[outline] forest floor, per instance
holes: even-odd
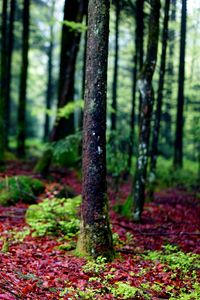
[[[155,300],[160,299],[200,299],[200,201],[199,194],[181,189],[168,189],[156,193],[154,202],[146,203],[141,224],[136,224],[126,218],[111,210],[110,214],[115,243],[116,257],[112,263],[106,263],[103,257],[98,258],[96,262],[91,261],[75,256],[72,251],[59,250],[58,246],[63,243],[56,237],[33,237],[29,234],[23,236],[27,229],[25,221],[25,212],[28,206],[22,203],[8,207],[0,207],[0,261],[0,299],[8,300],[23,299],[31,300],[66,299],[147,299]],[[45,181],[46,189],[42,199],[51,196],[52,186],[55,182],[62,185],[66,184],[73,188],[77,193],[81,193],[81,183],[76,173],[72,171],[67,173],[53,172],[51,181]],[[111,209],[117,200],[123,202],[127,197],[131,189],[130,183],[121,183],[118,193],[114,192],[111,183],[108,187]],[[15,162],[9,164],[5,175],[0,173],[0,177],[19,175],[33,175],[30,166]],[[20,231],[23,238],[19,238]],[[7,243],[7,248],[5,251],[5,243]]]

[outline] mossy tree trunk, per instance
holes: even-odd
[[[29,38],[30,6],[30,0],[24,0],[23,13],[23,30],[22,43],[23,41],[22,50],[22,62],[21,66],[20,85],[19,97],[18,114],[18,119],[17,140],[17,151],[18,157],[22,158],[25,157],[25,150],[26,128],[26,96],[27,90],[28,68],[28,60],[29,42]]]
[[[48,65],[47,69],[48,75],[47,89],[46,94],[46,109],[47,111],[50,110],[51,108],[53,92],[53,77],[52,79],[53,73],[53,59],[54,39],[54,27],[53,22],[50,23],[49,32],[50,32],[49,37],[49,46],[47,52],[48,50],[47,56],[48,54]],[[48,112],[46,112],[45,116],[44,131],[44,141],[46,142],[48,140],[50,124],[50,120]],[[51,7],[50,18],[52,21],[54,17],[55,5],[55,0],[52,0]]]
[[[151,149],[150,158],[150,179],[153,181],[151,186],[150,187],[150,192],[149,196],[153,199],[154,186],[154,182],[156,167],[158,152],[158,145],[160,128],[161,116],[162,112],[163,92],[165,75],[166,63],[167,42],[168,40],[168,32],[169,14],[170,0],[165,0],[165,8],[163,29],[162,38],[162,46],[161,61],[159,75],[159,80],[157,96],[155,115],[154,121],[153,132]]]
[[[127,169],[130,173],[131,167],[132,159],[134,143],[134,132],[135,120],[136,96],[137,76],[139,69],[141,70],[143,62],[143,26],[144,28],[143,19],[143,11],[144,1],[138,0],[136,2],[136,13],[135,20],[136,18],[135,27],[135,51],[133,61],[134,64],[133,69],[133,73],[132,94],[132,106],[131,111],[130,130],[129,147],[129,151]]]
[[[119,51],[119,28],[120,10],[120,0],[116,0],[115,3],[115,7],[116,11],[115,16],[115,47],[114,66],[113,80],[112,89],[112,103],[111,122],[111,130],[116,130],[117,126],[116,124],[117,116],[117,97],[118,79],[118,69]]]
[[[187,9],[187,0],[182,0],[182,8],[181,25],[181,29],[180,50],[179,71],[178,93],[177,113],[176,120],[176,130],[175,139],[174,160],[174,167],[177,168],[182,168],[183,164],[183,133],[184,119],[183,115],[184,107],[184,91],[185,69],[185,60],[186,38],[186,31]]]
[[[159,30],[160,1],[161,0],[151,0],[151,7],[149,27],[148,43],[146,60],[144,64],[143,68],[139,76],[138,83],[139,91],[141,95],[141,109],[140,122],[139,143],[138,148],[136,169],[134,185],[133,194],[134,204],[133,219],[136,221],[140,221],[143,209],[145,197],[145,187],[147,168],[148,152],[149,148],[150,126],[152,116],[152,112],[154,99],[154,94],[152,84],[152,79],[156,65],[158,44]]]
[[[16,0],[11,0],[10,3],[10,10],[9,23],[8,42],[7,61],[7,77],[6,96],[5,115],[6,126],[5,143],[5,147],[8,148],[9,148],[9,141],[10,121],[10,116],[11,96],[11,85],[12,73],[11,75],[12,61],[13,48],[14,38],[14,19],[16,4]]]
[[[109,23],[109,0],[89,0],[88,13],[88,35],[87,52],[86,75],[85,106],[84,112],[83,137],[83,192],[82,190],[83,199],[81,211],[81,222],[80,233],[77,247],[77,251],[85,255],[95,257],[102,256],[112,260],[113,254],[113,249],[112,236],[109,222],[108,211],[108,206],[106,182],[106,103],[107,81],[107,67],[108,45]]]
[[[6,86],[7,58],[7,44],[6,40],[7,32],[7,0],[3,0],[2,3],[2,13],[1,34],[1,55],[0,76],[0,167],[3,167],[4,163],[5,139],[5,116],[6,96]]]

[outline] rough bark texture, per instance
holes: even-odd
[[[7,149],[9,145],[8,146],[9,139],[8,141],[9,136],[10,126],[10,115],[11,89],[11,79],[12,73],[11,75],[12,59],[13,50],[14,34],[14,18],[16,5],[16,1],[15,0],[11,0],[10,3],[10,10],[9,25],[8,42],[7,61],[7,77],[6,96],[5,116],[6,123],[5,146]]]
[[[107,257],[108,259],[112,259],[113,253],[112,235],[109,223],[107,194],[106,181],[106,101],[107,79],[108,33],[109,35],[109,0],[90,0],[88,10],[88,34],[87,53],[86,76],[85,106],[84,115],[84,123],[83,130],[84,134],[83,141],[83,192],[82,190],[83,199],[81,213],[81,223],[80,234],[77,247],[77,251],[81,253],[95,258],[99,256]]]
[[[160,70],[157,97],[155,115],[155,117],[153,129],[153,133],[151,150],[150,171],[150,178],[152,178],[152,181],[155,176],[156,165],[157,161],[158,151],[158,144],[160,128],[161,115],[162,111],[163,93],[164,83],[166,64],[167,41],[168,39],[168,30],[169,14],[170,0],[165,0],[165,10],[164,21],[162,37],[162,48],[161,59]],[[151,198],[153,195],[153,188],[151,192]]]
[[[18,123],[17,144],[17,153],[19,157],[24,157],[25,155],[25,148],[26,126],[26,95],[27,85],[28,65],[28,61],[29,39],[29,29],[30,7],[30,0],[24,0],[23,17],[23,35],[22,40],[23,38],[22,55],[22,63],[21,67],[20,84],[19,98],[18,115]]]
[[[136,90],[138,69],[140,69],[141,70],[143,62],[143,25],[144,27],[143,20],[143,11],[144,1],[138,0],[136,2],[136,14],[135,35],[135,52],[133,62],[134,63],[133,70],[133,76],[132,97],[132,107],[131,111],[130,130],[129,150],[128,163],[127,168],[130,172],[132,159],[134,142],[134,134],[135,116]]]
[[[48,55],[48,79],[46,95],[46,108],[48,111],[51,107],[52,99],[52,79],[53,65],[52,61],[53,57],[54,39],[54,27],[52,22],[51,21],[50,28],[50,33],[49,37],[50,41],[49,40]],[[49,134],[50,119],[48,113],[45,114],[44,134],[44,141],[47,141]],[[55,7],[55,0],[52,1],[51,12],[51,17],[50,15],[51,20],[53,20]]]
[[[6,35],[7,27],[6,29],[7,17],[7,0],[3,0],[2,3],[2,14],[1,35],[1,55],[0,76],[0,167],[2,167],[4,163],[4,159],[5,141],[5,115],[6,95],[6,70],[7,66],[6,61],[7,61],[6,56],[7,55],[6,50],[7,49],[6,44]]]
[[[115,48],[114,67],[113,81],[112,90],[112,104],[111,123],[111,130],[116,130],[117,109],[117,96],[118,78],[118,67],[119,49],[119,27],[120,9],[120,5],[119,0],[116,0],[116,4],[115,29]]]
[[[152,79],[156,65],[158,44],[159,28],[160,1],[161,0],[151,0],[151,9],[149,27],[148,45],[147,52],[147,57],[140,75],[138,81],[138,85],[141,96],[141,108],[140,125],[139,142],[138,149],[136,170],[134,186],[134,206],[133,219],[136,221],[140,221],[143,208],[144,204],[145,194],[145,185],[147,169],[147,164],[149,145],[150,128],[150,124],[152,116],[152,111],[154,99],[152,84]]]
[[[181,25],[181,29],[180,50],[180,56],[179,67],[178,98],[177,108],[176,127],[175,145],[174,158],[174,167],[177,168],[182,168],[183,164],[183,130],[184,122],[183,118],[184,100],[184,90],[185,68],[185,59],[186,37],[186,30],[187,4],[187,0],[182,0],[182,10]]]

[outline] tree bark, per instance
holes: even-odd
[[[133,195],[134,201],[134,206],[133,219],[140,222],[143,209],[145,197],[145,185],[147,169],[148,152],[149,148],[150,126],[152,115],[153,104],[154,100],[154,96],[152,84],[152,79],[156,65],[158,44],[159,30],[160,1],[161,0],[151,0],[151,9],[149,27],[148,43],[146,60],[144,64],[143,68],[139,76],[138,83],[139,90],[141,97],[141,104],[140,127],[139,140],[136,169]]]
[[[49,28],[50,30],[50,34],[49,39],[50,39],[49,43],[48,52],[48,79],[46,95],[46,108],[47,112],[45,115],[44,134],[44,141],[47,141],[48,139],[49,134],[50,120],[48,112],[49,109],[50,111],[52,100],[52,86],[53,80],[52,76],[53,68],[53,62],[52,64],[53,57],[54,39],[54,27],[52,21]],[[51,17],[50,15],[51,20],[53,20],[55,8],[55,0],[52,0],[51,9]]]
[[[80,234],[77,247],[77,251],[88,256],[97,257],[102,256],[112,260],[113,254],[113,247],[111,230],[109,225],[106,174],[106,102],[107,80],[107,67],[108,45],[109,23],[109,0],[89,0],[88,13],[88,35],[87,52],[86,75],[85,106],[84,114],[83,139],[83,192],[82,190],[83,199],[81,211],[81,221]]]
[[[133,60],[134,65],[133,68],[133,73],[132,98],[132,107],[131,112],[130,129],[129,148],[128,163],[127,168],[130,172],[131,168],[133,151],[134,143],[134,133],[135,117],[136,95],[137,77],[138,69],[142,70],[143,60],[143,26],[144,28],[143,19],[143,11],[144,1],[138,0],[136,2],[136,14],[135,35],[135,52]]]
[[[116,4],[115,27],[115,47],[114,66],[113,82],[112,87],[112,103],[111,122],[111,130],[116,130],[117,126],[116,127],[117,111],[117,97],[118,79],[118,68],[119,50],[119,27],[120,9],[120,4],[119,0],[116,0],[115,6]]]
[[[176,120],[176,132],[175,139],[174,160],[174,167],[177,168],[182,168],[183,164],[183,131],[184,121],[183,117],[184,105],[184,91],[185,69],[185,59],[186,37],[186,30],[187,8],[187,0],[182,0],[182,6],[181,27],[181,32],[180,47],[180,51],[179,72],[178,93],[177,113]]]
[[[7,44],[6,40],[7,32],[7,0],[3,0],[2,3],[2,15],[1,36],[1,57],[0,78],[0,128],[0,167],[3,167],[4,163],[5,140],[5,116],[6,96],[6,82],[7,56],[7,52],[6,54],[7,48]]]
[[[155,115],[155,117],[153,129],[153,133],[151,150],[150,171],[150,180],[151,178],[154,182],[156,167],[158,152],[158,146],[160,127],[162,109],[163,95],[164,81],[165,77],[166,61],[167,44],[168,36],[168,30],[169,14],[170,0],[165,0],[165,6],[164,21],[162,37],[162,51],[161,56],[160,73],[157,96]],[[150,192],[150,197],[153,197],[153,185],[152,183],[152,188]]]
[[[23,38],[22,53],[22,63],[21,67],[20,84],[19,98],[18,115],[18,122],[17,143],[17,153],[20,158],[26,157],[25,156],[25,149],[26,127],[26,96],[27,88],[28,66],[28,62],[29,40],[29,34],[30,4],[30,0],[24,0],[23,15],[23,35],[22,40]]]

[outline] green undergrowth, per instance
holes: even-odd
[[[12,205],[16,203],[21,200],[25,203],[33,203],[36,201],[36,197],[41,193],[44,191],[45,187],[43,183],[40,180],[36,179],[26,176],[15,176],[13,177],[7,177],[4,179],[0,181],[0,205],[9,206],[7,205]]]
[[[189,253],[185,253],[181,251],[174,245],[165,245],[161,251],[149,251],[144,254],[139,255],[134,264],[134,269],[127,269],[127,264],[123,265],[123,259],[120,264],[118,269],[114,263],[114,267],[108,263],[106,263],[106,259],[102,257],[98,257],[95,261],[87,261],[85,265],[82,268],[83,273],[89,277],[88,282],[85,286],[75,288],[70,285],[70,282],[66,284],[66,288],[60,292],[60,299],[67,299],[65,297],[76,299],[102,299],[107,295],[109,295],[110,299],[130,299],[148,300],[155,299],[186,300],[200,300],[200,288],[198,274],[200,267],[199,258],[200,260],[200,255]],[[146,261],[150,263],[145,267],[141,263]],[[123,279],[118,275],[124,273]],[[121,263],[123,266],[121,271]],[[128,276],[125,276],[126,271]]]
[[[33,230],[33,236],[55,235],[58,236],[62,235],[72,236],[77,234],[80,225],[80,221],[78,217],[78,210],[80,206],[81,200],[81,195],[71,199],[62,198],[60,199],[56,198],[50,199],[46,199],[42,202],[35,205],[31,205],[28,209],[26,213],[26,222],[30,225]]]

